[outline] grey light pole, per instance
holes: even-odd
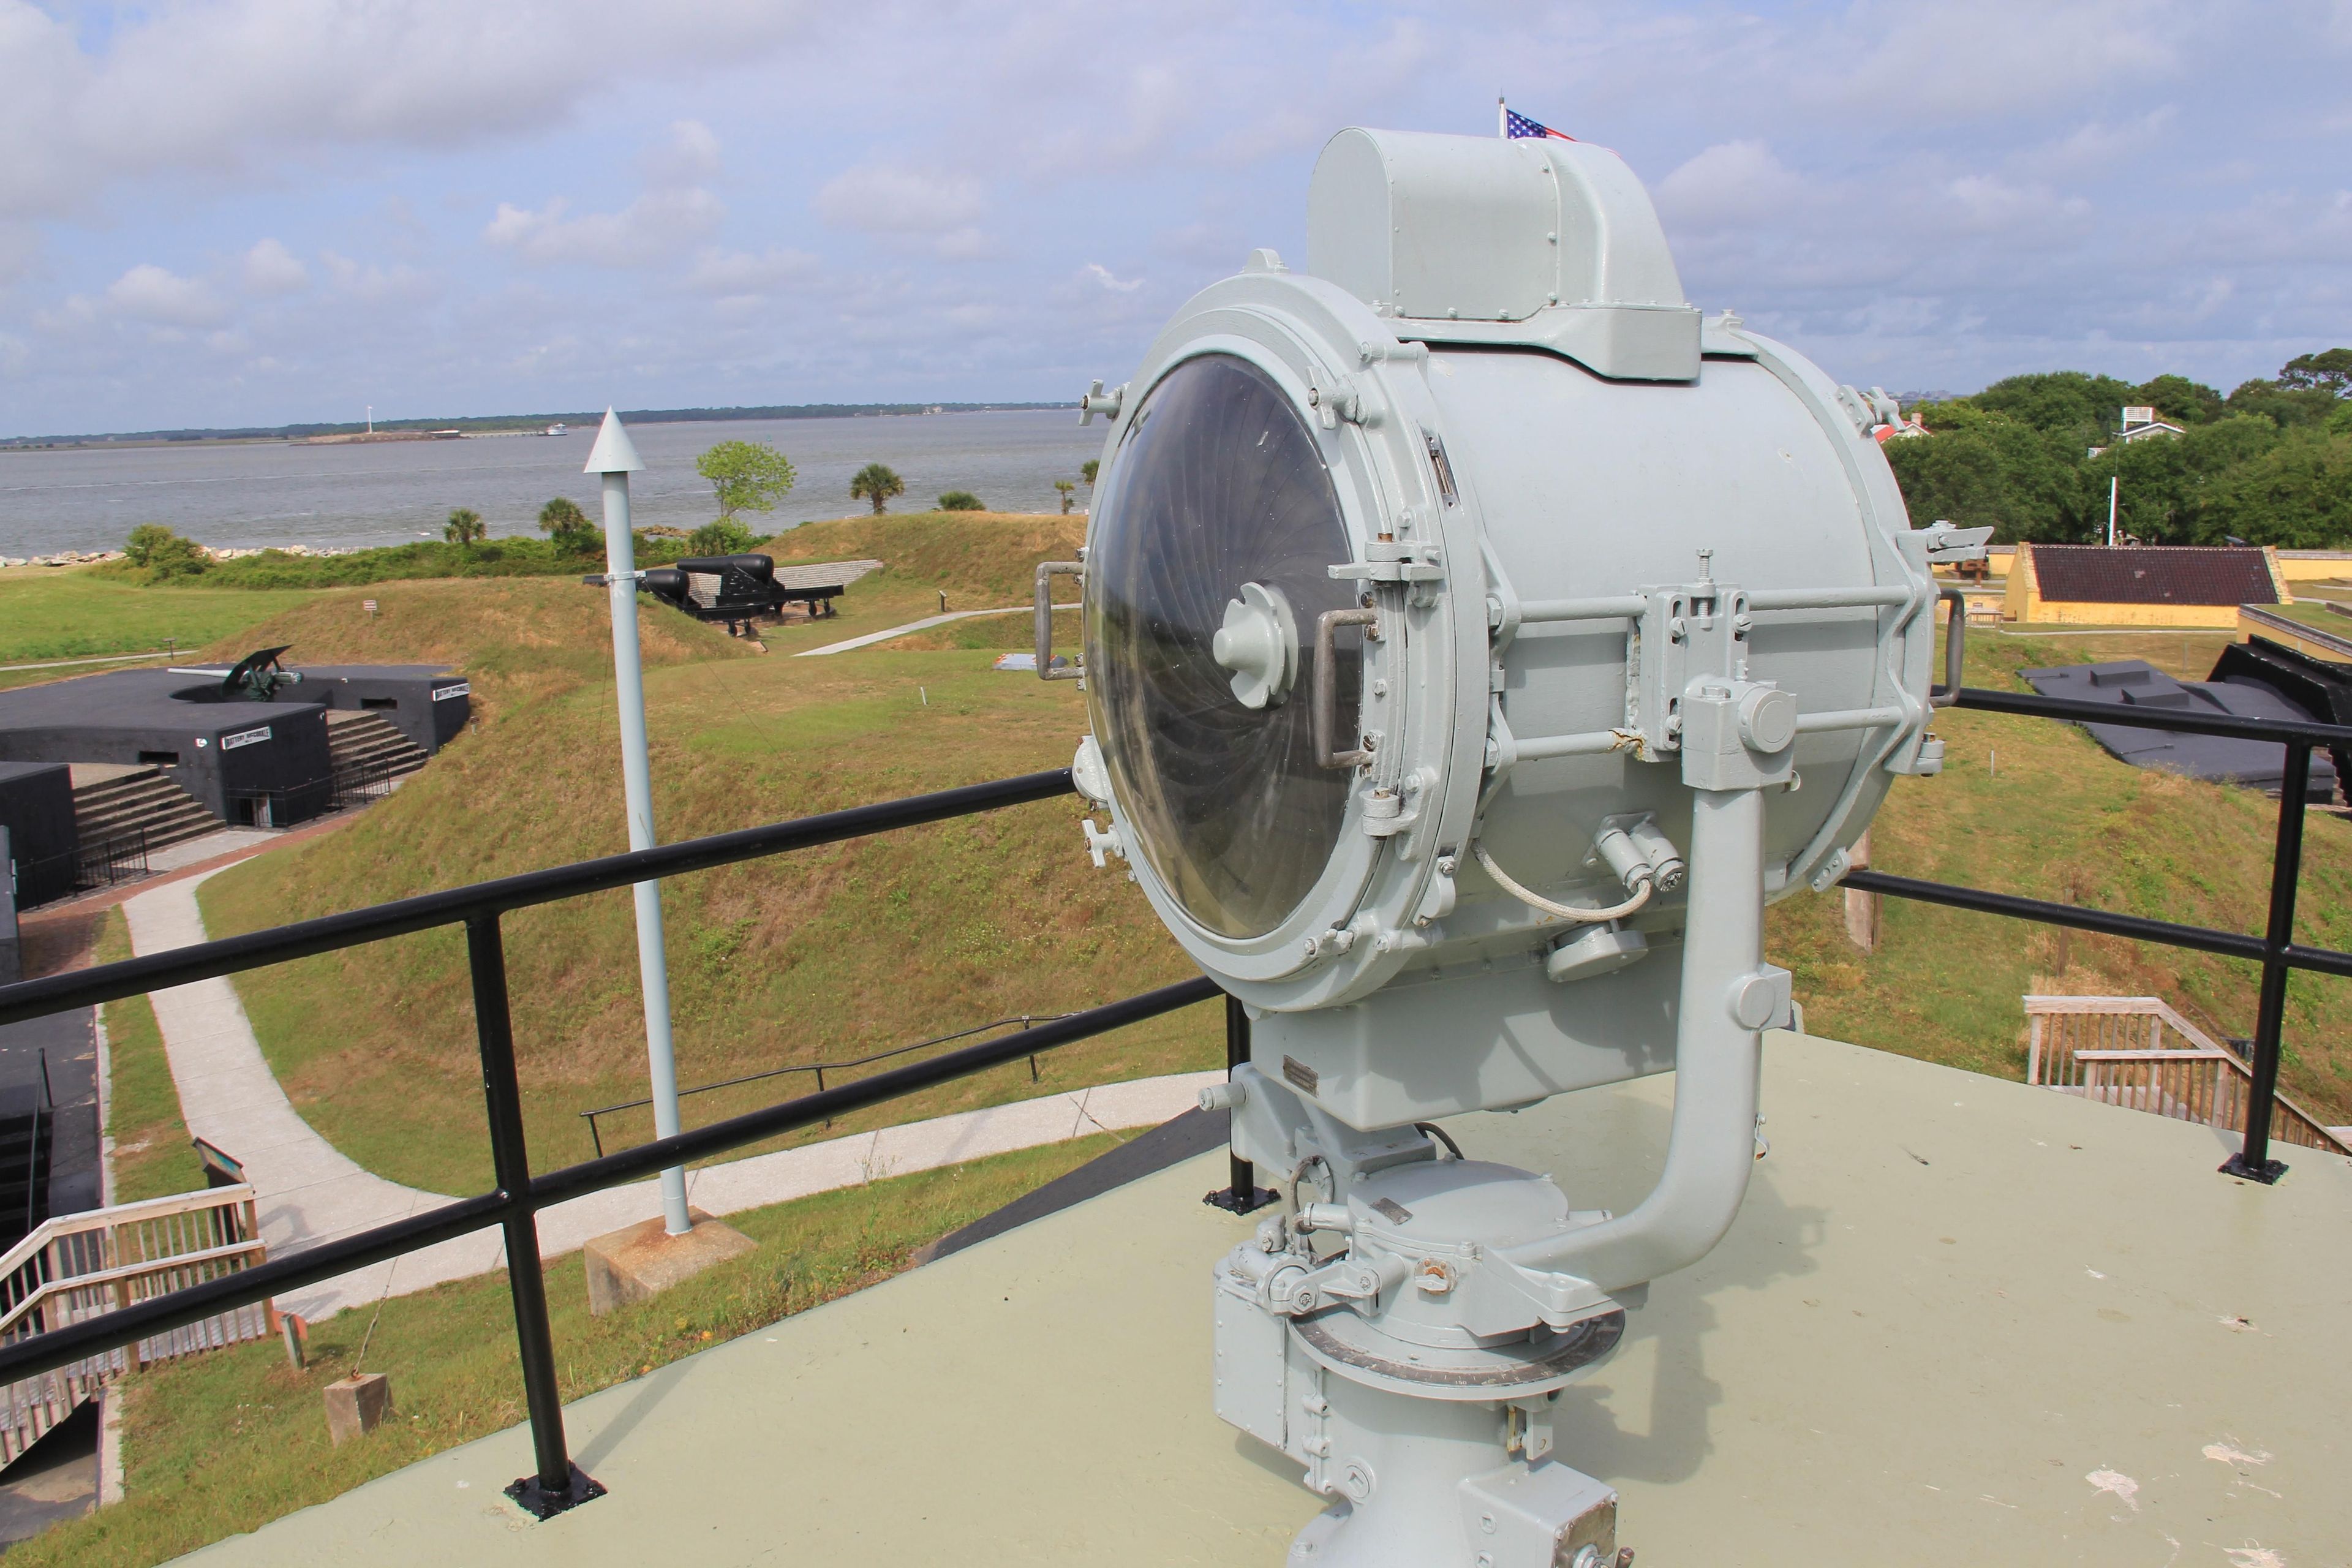
[[[645,468],[616,413],[609,407],[583,472],[602,476],[607,574],[629,845],[633,852],[656,844],[636,607],[637,581],[630,520],[628,475]],[[656,1136],[674,1136],[680,1128],[658,881],[648,880],[633,885]],[[683,1166],[663,1169],[660,1179],[665,1230],[674,1237],[691,1231]]]

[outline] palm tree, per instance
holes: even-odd
[[[1067,515],[1071,512],[1073,504],[1072,497],[1076,487],[1074,482],[1066,479],[1054,481],[1054,487],[1060,494],[1062,514]]]
[[[558,497],[548,502],[540,512],[538,521],[541,530],[550,534],[555,547],[569,553],[578,554],[590,552],[598,546],[597,531],[583,510],[568,498]]]
[[[1084,482],[1090,488],[1096,483],[1100,459],[1089,459],[1082,465],[1081,470]]]
[[[849,492],[854,499],[869,499],[876,515],[883,514],[888,499],[904,493],[906,488],[903,480],[894,470],[878,462],[869,462],[852,478]]]
[[[464,548],[470,553],[473,544],[487,536],[487,526],[478,513],[469,509],[460,509],[451,511],[445,526],[445,539]]]

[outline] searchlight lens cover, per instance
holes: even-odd
[[[1339,841],[1353,770],[1318,766],[1312,731],[1313,629],[1321,613],[1355,605],[1355,589],[1326,570],[1352,558],[1339,498],[1308,426],[1290,397],[1264,372],[1234,355],[1209,354],[1185,360],[1152,388],[1130,426],[1097,504],[1088,549],[1085,663],[1095,731],[1140,852],[1186,912],[1210,932],[1242,940],[1275,931],[1313,889]],[[1245,582],[1276,591],[1288,604],[1301,646],[1288,699],[1253,710],[1234,696],[1233,673],[1213,658],[1212,641]],[[1360,633],[1349,626],[1338,637],[1338,712],[1357,712],[1362,658]]]

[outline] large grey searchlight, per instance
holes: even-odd
[[[1290,1562],[1356,1568],[1602,1568],[1618,1561],[1616,1493],[1551,1452],[1559,1391],[1610,1357],[1651,1281],[1706,1255],[1738,1213],[1757,1152],[1759,1032],[1790,1021],[1790,978],[1760,952],[1765,902],[1835,881],[1895,776],[1938,771],[1929,680],[1939,596],[1929,564],[1979,554],[1985,531],[1914,528],[1870,430],[1888,417],[1884,399],[1834,384],[1799,353],[1687,304],[1648,196],[1616,155],[1589,144],[1352,131],[1333,138],[1313,173],[1304,271],[1265,251],[1182,307],[1126,385],[1083,401],[1110,424],[1083,560],[1039,569],[1039,674],[1083,680],[1090,725],[1074,771],[1110,826],[1087,825],[1093,857],[1120,856],[1168,930],[1251,1014],[1254,1059],[1209,1099],[1232,1110],[1234,1147],[1273,1178],[1285,1202],[1213,1270],[1217,1414],[1297,1462],[1331,1507],[1297,1537]],[[1420,1123],[1675,1069],[1669,1150],[1656,1190],[1627,1214],[1581,1209],[1547,1176],[1462,1156]],[[1065,573],[1082,577],[1083,653],[1076,669],[1053,668],[1049,588]]]

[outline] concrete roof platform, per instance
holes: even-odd
[[[2341,1563],[2352,1536],[2352,1363],[2340,1347],[2352,1294],[2352,1162],[2300,1151],[2284,1184],[2267,1191],[2214,1173],[2228,1146],[2210,1130],[1813,1038],[1772,1037],[1764,1077],[1770,1150],[1730,1237],[1700,1266],[1656,1283],[1616,1360],[1561,1398],[1559,1456],[1621,1489],[1621,1535],[1647,1568],[2037,1563],[2249,1568]],[[1209,1414],[1209,1266],[1251,1225],[1200,1204],[1223,1170],[1213,1153],[578,1404],[568,1414],[573,1453],[612,1494],[547,1523],[530,1523],[499,1491],[531,1464],[520,1427],[424,1462],[191,1559],[208,1564],[919,1563],[1280,1565],[1290,1535],[1321,1508],[1287,1463]],[[1448,1124],[1469,1152],[1554,1172],[1580,1205],[1630,1206],[1655,1174],[1667,1127],[1671,1079],[1586,1092],[1517,1116],[1462,1117]]]

